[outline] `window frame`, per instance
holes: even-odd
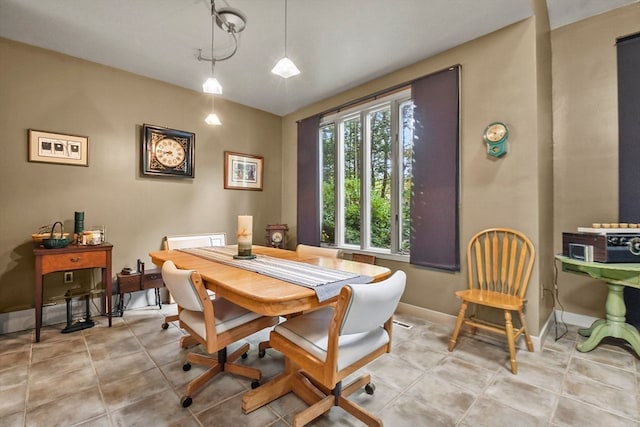
[[[404,105],[413,103],[410,86],[331,114],[321,117],[318,127],[318,134],[321,139],[322,128],[333,123],[335,152],[334,161],[334,202],[335,216],[334,220],[335,246],[350,252],[369,253],[382,258],[409,262],[409,252],[401,253],[402,224],[403,150],[399,135],[402,130],[401,110]],[[370,194],[372,160],[371,155],[371,113],[390,108],[390,156],[391,172],[390,177],[391,195],[390,204],[391,242],[390,249],[371,247],[371,198]],[[358,245],[345,243],[344,190],[344,122],[359,117],[361,129],[358,154],[362,167],[362,173],[360,179],[360,241]],[[320,183],[320,196],[319,205],[321,222],[323,217],[323,181],[321,176]],[[320,143],[319,168],[323,169],[323,147]]]

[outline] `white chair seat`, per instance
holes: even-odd
[[[334,312],[333,308],[328,307],[300,316],[291,318],[275,327],[275,331],[320,360],[325,361],[327,357],[329,324]],[[338,342],[338,350],[337,369],[341,370],[351,365],[363,357],[371,353],[389,342],[389,336],[384,328],[380,327],[370,331],[340,336]]]
[[[214,307],[216,330],[218,334],[234,328],[241,325],[249,322],[262,316],[261,315],[245,309],[227,300],[218,298],[211,301]],[[206,338],[206,327],[203,313],[199,311],[192,311],[184,309],[179,314],[180,320],[190,325],[194,332],[198,334],[201,338]]]

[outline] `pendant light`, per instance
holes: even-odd
[[[207,79],[202,86],[205,93],[222,95],[222,86],[215,76],[214,69],[217,61],[223,61],[229,59],[237,52],[238,46],[238,39],[237,34],[243,31],[246,26],[246,18],[243,13],[235,9],[227,8],[216,9],[214,0],[211,0],[211,58],[202,57],[202,50],[198,49],[197,61],[207,61],[211,62],[211,75]],[[214,49],[214,37],[216,25],[231,36],[233,40],[233,48],[230,53],[216,57]]]
[[[285,22],[284,53],[284,57],[278,61],[278,62],[271,71],[273,73],[283,78],[288,78],[300,74],[300,71],[293,62],[292,60],[287,57],[287,0],[285,0]]]

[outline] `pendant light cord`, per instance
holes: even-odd
[[[288,15],[287,11],[288,7],[287,8],[288,0],[285,0],[285,31],[284,35],[285,37],[284,44],[285,50],[284,54],[286,58],[287,55],[287,13]]]

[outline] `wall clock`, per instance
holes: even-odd
[[[143,175],[181,177],[194,178],[195,133],[144,124],[142,134],[142,151],[141,155],[142,165],[142,171]]]
[[[288,228],[286,224],[274,224],[272,225],[268,225],[266,229],[266,242],[267,246],[275,247],[285,249],[286,247],[287,234]]]
[[[493,122],[486,127],[483,133],[483,139],[487,146],[487,154],[494,157],[500,157],[507,153],[507,148],[506,144],[509,133],[507,126],[501,122]]]

